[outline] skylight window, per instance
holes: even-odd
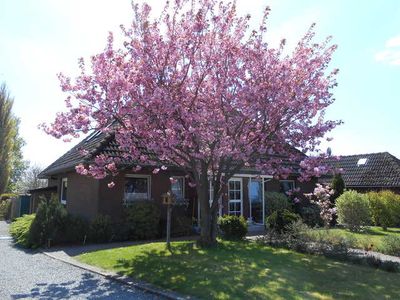
[[[358,160],[357,165],[357,166],[364,165],[366,164],[367,160],[367,158],[362,158]]]

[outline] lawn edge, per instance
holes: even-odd
[[[68,264],[90,272],[95,273],[104,277],[111,280],[121,283],[130,287],[136,288],[149,293],[163,297],[167,299],[176,300],[184,300],[188,299],[195,300],[196,298],[192,296],[184,295],[173,291],[167,290],[149,283],[142,281],[137,280],[129,276],[123,275],[94,266],[84,263],[80,262],[75,259],[70,257],[66,258],[55,255],[42,249],[40,252],[45,255],[51,258]]]

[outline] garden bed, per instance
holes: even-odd
[[[400,238],[400,228],[388,228],[386,232],[380,227],[366,227],[363,231],[359,232],[352,232],[346,229],[342,229],[336,228],[328,229],[329,232],[339,236],[351,238],[353,241],[352,247],[359,249],[373,251],[393,255],[393,253],[387,253],[389,252],[386,245],[385,246],[384,238],[388,236],[395,236]],[[309,234],[317,234],[322,232],[327,229],[312,229]]]

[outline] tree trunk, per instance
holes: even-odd
[[[206,174],[205,176],[201,176],[200,184],[197,187],[197,192],[198,198],[200,205],[200,224],[201,228],[200,237],[197,243],[201,246],[207,247],[216,245],[217,229],[217,210],[210,208],[209,202],[208,187],[208,179]]]

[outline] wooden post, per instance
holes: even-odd
[[[168,204],[167,207],[167,223],[166,234],[166,238],[167,248],[170,249],[170,243],[171,225],[171,208],[172,210],[171,204]]]
[[[167,247],[170,251],[170,245],[171,225],[171,218],[172,206],[175,202],[175,199],[171,191],[166,193],[162,195],[163,205],[164,203],[167,207],[167,220],[166,237],[166,241]]]

